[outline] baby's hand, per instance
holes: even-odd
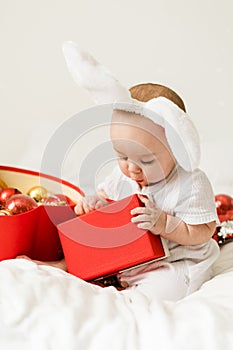
[[[160,209],[152,202],[149,199],[142,195],[138,195],[139,199],[145,204],[145,207],[138,207],[131,210],[131,214],[136,216],[132,217],[131,222],[136,223],[138,228],[149,230],[154,234],[160,234],[165,231],[166,223],[166,213],[164,212]]]
[[[96,194],[96,195],[89,196],[83,197],[78,201],[74,209],[74,210],[77,215],[81,215],[102,207],[108,204],[108,202],[102,197]]]

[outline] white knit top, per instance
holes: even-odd
[[[171,215],[178,217],[187,224],[201,224],[215,221],[218,223],[213,191],[210,183],[206,175],[202,171],[198,169],[192,172],[187,172],[179,166],[175,167],[166,179],[159,182],[140,189],[139,185],[134,181],[124,175],[117,166],[113,171],[97,188],[104,191],[108,197],[113,200],[119,200],[136,193],[147,195],[160,209]],[[167,244],[171,255],[167,260],[172,261],[188,258],[201,260],[207,258],[204,253],[213,242],[208,242],[204,244],[195,246],[181,246],[178,244],[167,240]]]

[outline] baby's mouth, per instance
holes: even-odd
[[[135,181],[138,183],[139,183],[143,182],[143,178],[142,180],[136,179],[132,179]]]

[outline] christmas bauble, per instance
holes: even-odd
[[[0,212],[0,217],[3,216],[10,216],[11,214],[9,210],[5,209],[1,209]]]
[[[6,183],[1,179],[0,180],[0,189],[3,189],[7,188],[8,187]],[[1,191],[2,190],[0,190],[0,191]]]
[[[228,221],[233,219],[233,199],[231,196],[224,194],[219,194],[215,196],[216,209],[220,222]]]
[[[75,205],[75,203],[67,196],[63,194],[55,194],[55,196],[57,196],[61,201],[65,203],[64,205]]]
[[[41,199],[41,204],[45,205],[54,206],[59,206],[68,205],[66,196],[58,194],[56,195],[50,195],[49,197]]]
[[[16,194],[21,194],[21,192],[16,188],[7,188],[3,189],[0,193],[0,204],[4,206],[7,200],[12,196]]]
[[[232,197],[228,195],[224,194],[219,194],[215,196],[216,208],[220,210],[226,210],[233,209],[232,202]]]
[[[6,209],[9,210],[12,215],[14,215],[26,212],[35,208],[38,206],[35,200],[29,196],[27,195],[21,194],[17,194],[15,195],[14,195],[8,199],[5,205]]]
[[[44,198],[47,198],[48,196],[48,192],[46,188],[42,186],[35,186],[31,188],[27,193],[27,195],[28,195],[36,201],[39,202]]]

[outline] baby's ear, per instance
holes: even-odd
[[[80,86],[87,90],[91,95],[93,99],[96,104],[100,104],[120,102],[132,102],[131,98],[130,93],[126,88],[122,86],[119,82],[105,66],[100,63],[91,55],[87,52],[82,49],[75,43],[68,41],[63,44],[63,52],[66,62],[69,71],[74,81]]]

